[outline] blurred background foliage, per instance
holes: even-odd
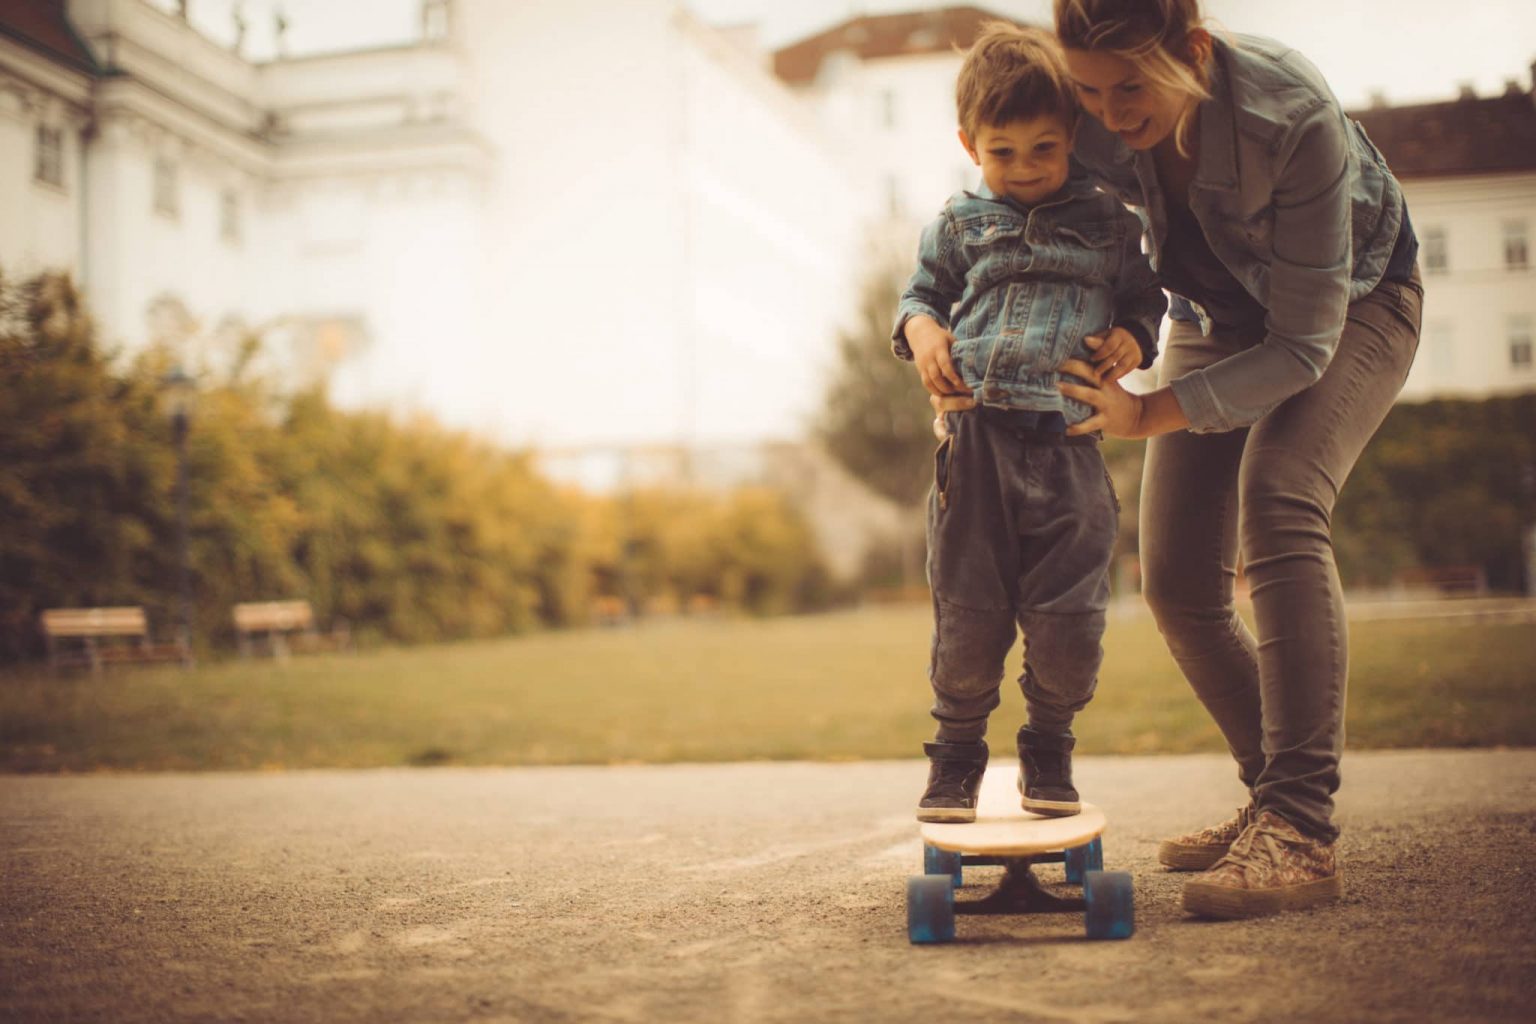
[[[779,494],[749,488],[728,493],[642,491],[610,499],[561,488],[540,476],[529,453],[502,450],[429,421],[336,409],[319,389],[291,393],[245,372],[253,360],[241,359],[219,380],[203,374],[188,442],[190,548],[198,644],[227,643],[232,639],[231,605],[243,601],[306,597],[322,623],[344,618],[363,641],[423,642],[582,624],[607,613],[734,610],[766,614],[822,608],[834,595],[808,526]],[[173,364],[168,352],[151,350],[126,363],[99,348],[80,296],[67,276],[45,275],[20,282],[0,279],[0,660],[14,661],[41,653],[37,614],[45,608],[143,605],[156,633],[169,637],[177,611],[176,451],[161,386]]]
[[[430,421],[336,409],[321,388],[294,392],[250,372],[259,338],[227,370],[202,374],[188,445],[195,640],[204,647],[231,643],[231,605],[243,601],[306,597],[323,624],[345,618],[361,641],[429,642],[678,612],[773,614],[820,609],[851,597],[857,585],[831,579],[809,524],[784,494],[750,487],[727,492],[650,489],[603,497],[557,486],[539,474],[531,453],[507,451]],[[143,605],[165,639],[177,620],[176,450],[163,392],[172,357],[153,348],[128,361],[100,348],[78,292],[66,276],[46,275],[19,282],[0,277],[0,662],[39,655],[38,613],[44,608]],[[1412,567],[1477,567],[1495,591],[1527,588],[1522,539],[1536,518],[1536,393],[1476,401],[1441,401],[1396,406],[1356,468],[1335,512],[1335,547],[1349,587],[1386,587]],[[889,315],[899,280],[882,272],[864,295],[859,323],[843,339],[817,438],[869,488],[919,514],[931,468],[930,414],[911,368],[890,356]],[[1119,551],[1134,556],[1142,444],[1113,440],[1104,449],[1124,507]],[[921,582],[920,532],[888,551],[876,548],[864,583]]]

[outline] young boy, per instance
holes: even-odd
[[[932,768],[916,814],[921,821],[972,821],[988,749],[983,739],[1017,629],[1026,638],[1022,686],[1029,720],[1017,735],[1023,808],[1041,815],[1075,815],[1081,806],[1071,778],[1072,720],[1092,697],[1101,660],[1111,552],[1120,511],[1094,436],[1065,434],[1092,410],[1060,394],[1058,366],[1067,358],[1091,359],[1106,381],[1151,364],[1166,300],[1140,247],[1141,223],[1125,207],[1072,172],[1069,157],[1079,109],[1055,40],[1043,31],[996,23],[986,26],[965,59],[956,85],[960,143],[981,170],[983,186],[953,196],[921,236],[918,267],[901,299],[892,345],[897,356],[914,361],[930,393],[970,395],[967,411],[948,412],[934,422],[941,440],[928,512],[928,567],[935,617],[930,666],[937,734],[925,747]]]

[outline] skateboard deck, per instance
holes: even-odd
[[[942,850],[988,856],[1019,856],[1063,850],[1087,844],[1104,832],[1108,821],[1102,811],[1091,803],[1083,803],[1079,814],[1062,817],[1046,817],[1022,810],[1016,785],[1017,768],[993,767],[986,772],[979,795],[976,820],[971,823],[921,823],[921,835],[924,843]]]

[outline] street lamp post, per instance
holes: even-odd
[[[184,660],[190,665],[192,646],[193,602],[190,557],[189,488],[189,465],[187,445],[192,403],[195,393],[195,381],[177,365],[162,381],[168,397],[173,435],[177,456],[178,585],[180,612],[177,640]]]

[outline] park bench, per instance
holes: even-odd
[[[105,663],[176,661],[187,667],[192,663],[191,653],[185,639],[169,644],[155,644],[150,641],[146,614],[142,607],[106,607],[77,609],[50,609],[42,612],[41,621],[47,645],[51,671],[66,666],[89,666],[93,672],[99,672]]]
[[[351,650],[350,627],[344,622],[338,622],[330,633],[321,633],[317,628],[312,608],[308,600],[286,600],[235,604],[233,612],[241,656],[250,657],[259,647],[278,660],[286,660],[291,649],[306,651],[333,650]]]

